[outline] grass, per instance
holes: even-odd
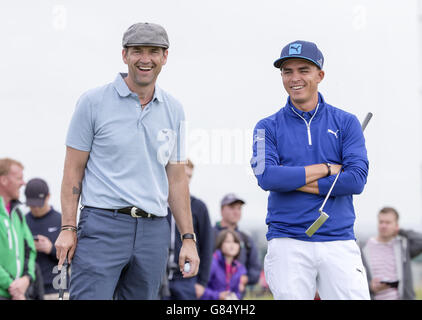
[[[254,287],[250,288],[248,288],[248,290],[244,298],[244,300],[274,300],[273,296],[272,296],[271,292],[267,291],[261,291],[258,289]],[[418,300],[422,300],[422,286],[420,287],[415,288],[415,295],[416,295],[415,299]]]
[[[274,300],[273,296],[269,290],[267,290],[263,291],[259,286],[255,286],[251,287],[248,287],[247,290],[245,297],[244,295],[244,300]]]
[[[415,288],[416,300],[422,300],[422,287],[417,287],[419,288]]]

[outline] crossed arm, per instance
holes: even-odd
[[[281,165],[279,151],[277,148],[277,136],[273,128],[275,126],[268,121],[262,121],[257,124],[254,131],[253,156],[251,160],[251,165],[257,179],[260,187],[266,191],[283,192],[299,191],[323,196],[327,194],[338,172],[343,170],[331,194],[333,196],[342,196],[356,194],[360,194],[363,190],[368,172],[368,162],[366,154],[365,142],[360,124],[356,117],[353,117],[348,119],[344,126],[344,133],[343,138],[341,164],[331,164],[331,176],[327,176],[328,170],[325,163],[314,164],[306,166],[301,165],[297,166]]]
[[[305,166],[306,181],[305,185],[295,190],[307,193],[315,194],[319,194],[318,179],[326,177],[328,173],[328,169],[325,163],[321,164],[316,164],[308,166]],[[336,175],[341,169],[341,165],[331,164],[331,175]]]

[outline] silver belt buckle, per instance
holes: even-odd
[[[135,218],[137,218],[142,217],[136,214],[137,207],[132,207],[131,210],[131,216]]]

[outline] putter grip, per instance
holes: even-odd
[[[370,111],[365,118],[362,124],[362,130],[363,132],[371,119],[373,115]]]

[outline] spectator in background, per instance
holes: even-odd
[[[395,300],[402,299],[406,300],[415,299],[411,268],[411,259],[422,253],[422,234],[414,231],[400,229],[399,224],[399,213],[393,208],[389,207],[385,207],[378,213],[378,236],[370,238],[367,242],[362,251],[363,259],[367,272],[368,280],[372,299],[379,300]]]
[[[197,276],[190,278],[183,278],[178,266],[179,252],[182,244],[179,231],[176,227],[174,218],[169,208],[169,213],[167,217],[169,221],[171,230],[171,241],[167,274],[168,280],[169,292],[170,296],[165,298],[172,300],[194,300],[201,297],[207,285],[209,276],[214,245],[213,234],[207,207],[203,201],[191,195],[190,194],[191,207],[194,231],[197,237],[197,247],[200,263]],[[185,170],[190,184],[193,173],[194,166],[189,158],[185,166]]]
[[[25,183],[23,177],[23,165],[14,159],[4,158],[0,160],[0,300],[26,300],[27,291],[30,285],[35,279],[35,267],[36,251],[32,235],[19,208],[19,190]]]
[[[221,212],[222,220],[216,223],[214,230],[215,239],[222,230],[227,229],[233,230],[237,232],[240,238],[241,247],[238,261],[244,265],[247,271],[246,275],[243,276],[241,280],[244,285],[254,285],[259,281],[260,273],[262,268],[259,259],[257,248],[253,240],[245,233],[239,230],[238,225],[241,218],[241,213],[242,207],[245,203],[245,201],[241,199],[231,192],[223,197],[221,204]]]
[[[220,232],[217,238],[215,251],[213,257],[210,276],[207,288],[201,298],[203,300],[235,300],[242,299],[242,292],[244,292],[244,283],[242,283],[241,279],[246,273],[246,268],[236,259],[239,257],[240,251],[241,240],[238,235],[238,233],[231,229],[227,229]]]
[[[37,178],[30,180],[27,184],[25,189],[26,205],[30,208],[30,212],[26,216],[26,221],[34,237],[34,241],[37,252],[37,257],[36,261],[41,269],[44,284],[44,300],[58,300],[58,287],[54,288],[54,278],[58,275],[54,271],[58,264],[58,260],[56,257],[56,250],[54,244],[60,232],[61,222],[61,214],[53,209],[53,207],[49,204],[50,196],[48,185],[44,180]],[[68,294],[66,291],[64,299],[68,298]]]

